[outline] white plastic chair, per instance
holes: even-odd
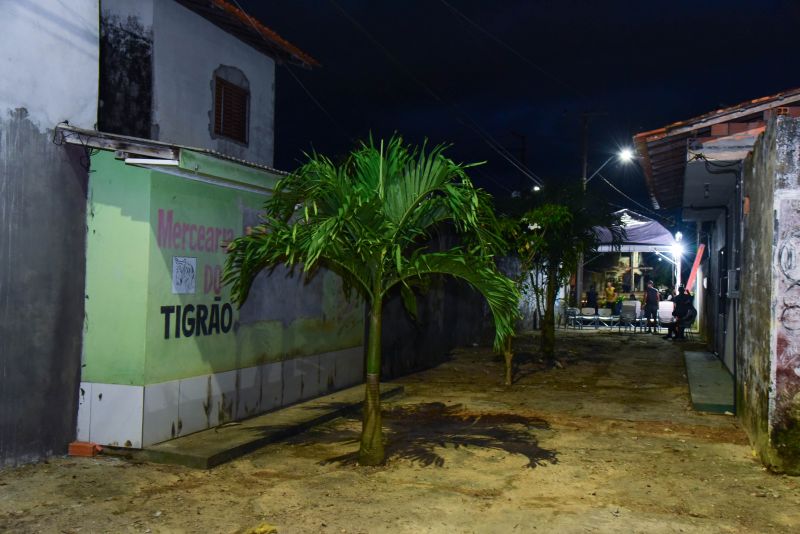
[[[565,328],[571,327],[582,329],[583,324],[581,320],[580,313],[580,309],[572,307],[567,307],[565,314],[566,321]]]
[[[580,318],[582,322],[586,325],[598,327],[598,316],[595,311],[595,308],[591,307],[582,307],[580,310],[581,313]]]
[[[623,326],[627,329],[632,327],[635,333],[641,324],[640,309],[640,303],[637,301],[623,301],[620,314],[617,325],[620,330]]]
[[[611,309],[603,308],[598,310],[598,314],[597,319],[599,325],[610,327],[614,327],[614,321],[613,312]]]
[[[667,327],[667,325],[673,322],[674,318],[672,314],[674,309],[674,303],[671,301],[659,301],[658,318],[658,322],[656,326],[659,328],[662,326]]]

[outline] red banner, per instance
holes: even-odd
[[[693,287],[705,247],[705,244],[700,244],[698,248],[697,252],[691,271],[690,275],[688,279],[685,287],[694,294]]]

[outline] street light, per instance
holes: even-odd
[[[599,167],[595,170],[593,174],[584,180],[582,185],[585,192],[588,183],[607,165],[616,158],[622,163],[626,164],[631,162],[635,157],[634,150],[628,147],[624,147],[616,153],[612,155]],[[578,271],[576,274],[576,290],[577,296],[576,301],[580,308],[583,286],[583,253],[580,253],[578,259]],[[586,161],[584,158],[584,175],[585,177]],[[586,158],[586,152],[583,157]]]
[[[609,163],[616,158],[622,163],[629,163],[633,160],[635,156],[634,152],[631,148],[625,147],[615,154],[609,157],[601,166],[597,168],[591,176],[585,180],[584,185],[590,181]]]
[[[683,236],[681,232],[676,232],[675,237],[676,242],[672,247],[672,252],[675,263],[676,284],[675,285],[676,288],[680,286],[682,281],[682,275],[681,271],[682,257],[684,251],[684,247],[681,241]]]

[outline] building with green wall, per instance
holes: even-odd
[[[64,130],[67,140],[101,147],[91,157],[87,215],[86,310],[77,439],[115,446],[142,447],[284,406],[361,382],[363,373],[363,303],[345,298],[339,277],[323,270],[308,281],[301,273],[278,269],[258,277],[247,303],[239,310],[230,300],[229,289],[220,283],[227,242],[258,224],[260,208],[281,175],[278,171],[204,150],[111,135]]]

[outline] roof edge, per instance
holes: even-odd
[[[755,113],[776,107],[780,103],[792,103],[800,101],[800,86],[768,96],[748,100],[735,105],[719,109],[688,119],[672,123],[660,128],[635,134],[634,139],[642,139],[646,141],[653,141],[665,137],[685,133],[736,118],[736,115]]]
[[[279,170],[269,166],[227,155],[213,150],[124,135],[85,129],[62,123],[56,126],[54,141],[58,144],[63,143],[78,144],[87,148],[95,148],[105,150],[112,150],[154,158],[179,160],[182,149],[183,150],[199,153],[209,157],[232,162],[279,176],[289,176],[289,172]]]

